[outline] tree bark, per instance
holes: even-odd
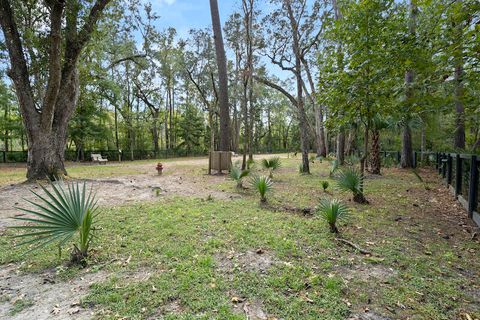
[[[24,50],[21,37],[18,30],[13,11],[8,0],[0,0],[0,24],[3,31],[6,45],[10,60],[10,66],[9,75],[14,84],[22,117],[26,131],[28,146],[27,179],[32,180],[58,177],[67,174],[64,165],[64,152],[66,147],[68,122],[76,108],[79,92],[77,65],[81,51],[89,40],[97,21],[105,7],[110,0],[97,0],[92,7],[82,26],[78,29],[79,11],[78,7],[72,6],[71,2],[57,1],[45,2],[49,12],[50,28],[48,38],[48,76],[47,87],[41,101],[41,110],[37,109],[34,99],[27,60],[24,55]],[[65,49],[62,50],[62,36],[65,37]],[[62,21],[62,16],[66,16],[65,25]],[[62,33],[62,25],[66,26]],[[68,11],[65,15],[65,6]]]
[[[230,117],[228,97],[228,88],[227,65],[226,57],[223,40],[217,0],[210,0],[211,15],[215,46],[219,80],[219,96],[220,124],[219,151],[229,151],[231,146],[230,131]]]
[[[345,153],[345,134],[343,129],[340,129],[340,131],[337,136],[337,140],[336,157],[339,165],[344,165]]]
[[[401,167],[404,168],[412,168],[413,166],[413,154],[412,141],[410,125],[407,122],[403,127],[402,143],[401,160]]]
[[[454,140],[454,148],[457,149],[464,150],[466,145],[465,130],[465,122],[464,97],[463,74],[464,73],[463,66],[463,31],[464,23],[460,18],[459,21],[455,21],[453,27],[455,31],[455,47],[453,60],[455,65],[454,80],[455,87],[454,100],[456,115],[455,125],[456,124]],[[460,7],[460,13],[463,9],[463,0],[457,0],[456,2]]]
[[[348,136],[345,150],[345,154],[350,156],[352,154],[355,147],[356,129],[356,127],[350,128]]]
[[[402,140],[401,165],[402,168],[413,168],[413,151],[411,135],[411,131],[409,123],[410,116],[409,114],[409,110],[407,110],[407,113],[404,117]],[[413,93],[414,72],[411,68],[405,72],[406,99],[408,106],[412,105],[414,92]],[[410,0],[410,12],[409,31],[411,37],[416,38],[416,22],[417,8],[413,1],[414,0]]]
[[[290,1],[291,0],[285,0],[284,3],[287,9],[292,31],[292,49],[295,55],[295,73],[297,89],[297,108],[299,121],[302,158],[302,173],[310,173],[309,167],[308,148],[308,123],[306,113],[304,107],[303,91],[302,66],[301,58],[302,59],[300,50],[299,37],[298,23],[295,18]]]
[[[374,129],[372,133],[371,154],[371,173],[374,174],[380,175],[381,174],[381,170],[380,149],[380,131],[376,129]]]

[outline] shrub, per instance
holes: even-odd
[[[323,189],[324,192],[326,192],[326,191],[329,186],[329,182],[324,180],[325,181],[321,181],[321,185]]]
[[[230,171],[230,176],[233,180],[237,182],[237,188],[242,188],[243,186],[243,178],[247,176],[249,176],[248,175],[250,171],[248,170],[243,170],[240,168],[239,167],[233,166]]]
[[[338,233],[338,229],[336,225],[337,221],[346,217],[349,213],[349,209],[337,199],[327,200],[329,199],[323,199],[320,203],[316,210],[316,214],[322,218],[328,223],[330,227],[330,231],[333,233]]]
[[[24,217],[16,217],[15,219],[32,223],[28,225],[10,227],[12,228],[29,231],[23,234],[16,235],[17,238],[28,238],[18,245],[34,244],[34,247],[27,252],[41,248],[50,243],[58,241],[60,247],[76,235],[79,241],[75,244],[71,253],[71,263],[77,263],[84,264],[88,254],[89,247],[93,237],[92,228],[96,214],[96,202],[94,193],[90,190],[87,195],[85,182],[82,187],[77,183],[65,184],[61,181],[57,183],[51,182],[52,192],[42,185],[40,185],[41,189],[45,192],[46,196],[41,196],[32,190],[31,192],[40,200],[36,202],[25,200],[36,208],[32,210],[28,209],[16,208],[24,212],[35,216],[34,218]]]
[[[252,185],[257,192],[259,193],[261,202],[264,203],[267,201],[266,195],[268,191],[272,188],[273,184],[272,180],[269,177],[265,176],[255,176],[252,180]]]
[[[298,170],[300,174],[303,174],[304,172],[303,167],[303,163],[300,163],[298,166]]]
[[[358,171],[354,168],[349,168],[339,172],[337,176],[337,185],[340,190],[347,191],[351,191],[353,194],[353,200],[358,203],[368,203],[364,196],[363,191],[363,175]]]
[[[273,178],[273,171],[276,170],[281,167],[281,162],[279,157],[275,157],[271,159],[263,159],[262,161],[262,167],[269,170],[269,177],[272,178]]]
[[[255,160],[251,159],[248,159],[247,162],[247,169],[254,169],[256,164]]]

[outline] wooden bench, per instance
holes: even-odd
[[[108,160],[107,158],[103,158],[101,154],[91,154],[91,159],[93,163],[105,164],[109,161]]]

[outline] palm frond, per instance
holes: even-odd
[[[271,190],[273,186],[273,182],[272,181],[269,177],[265,176],[256,176],[252,179],[251,183],[254,188],[259,194],[262,202],[266,202],[266,194]]]
[[[345,218],[349,213],[349,209],[337,199],[327,200],[329,199],[323,199],[320,203],[316,210],[316,214],[326,221],[329,224],[331,232],[337,233],[338,231],[336,224],[338,220]]]
[[[35,217],[15,217],[16,220],[28,222],[28,225],[16,226],[10,228],[29,231],[13,236],[17,238],[25,238],[25,240],[18,245],[34,244],[28,252],[41,248],[50,243],[58,240],[61,245],[70,239],[78,233],[80,237],[80,250],[86,255],[91,237],[91,227],[95,216],[96,206],[95,196],[92,189],[88,193],[85,182],[82,187],[78,182],[66,184],[62,181],[50,183],[51,191],[43,185],[39,185],[45,194],[45,197],[33,191],[31,192],[37,197],[37,201],[32,201],[24,199],[25,203],[32,205],[33,209],[17,207],[20,210]]]

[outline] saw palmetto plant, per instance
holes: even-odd
[[[328,199],[321,200],[319,205],[316,209],[316,214],[326,221],[328,224],[332,233],[338,233],[337,221],[346,217],[349,213],[349,209],[343,204],[339,200],[335,199],[330,200]]]
[[[273,182],[272,181],[269,177],[265,176],[256,176],[252,179],[251,183],[253,187],[258,193],[260,196],[260,200],[263,204],[267,201],[266,194],[271,190],[273,186]]]
[[[249,175],[250,171],[248,170],[242,170],[241,168],[234,166],[231,169],[229,174],[231,179],[237,182],[237,188],[243,188],[243,178],[244,178]]]
[[[262,167],[268,170],[269,170],[269,176],[272,180],[273,176],[273,171],[277,170],[281,165],[281,161],[279,157],[273,157],[275,158],[267,159],[263,159],[262,162]]]
[[[32,205],[35,209],[16,208],[34,217],[16,217],[15,219],[29,223],[26,225],[10,227],[26,231],[13,237],[25,239],[18,245],[31,245],[30,251],[39,249],[51,243],[57,242],[60,248],[73,238],[76,238],[71,255],[71,262],[76,263],[84,263],[93,237],[93,231],[92,226],[96,217],[96,203],[95,196],[92,190],[88,191],[85,182],[82,186],[78,183],[65,183],[61,181],[50,183],[51,191],[47,187],[40,185],[45,195],[41,195],[32,190],[31,192],[37,197],[37,201],[23,200]]]
[[[337,175],[337,186],[339,190],[345,191],[349,191],[353,193],[353,200],[358,203],[368,203],[364,195],[363,190],[363,181],[364,177],[360,172],[354,168],[348,168],[340,171]]]

